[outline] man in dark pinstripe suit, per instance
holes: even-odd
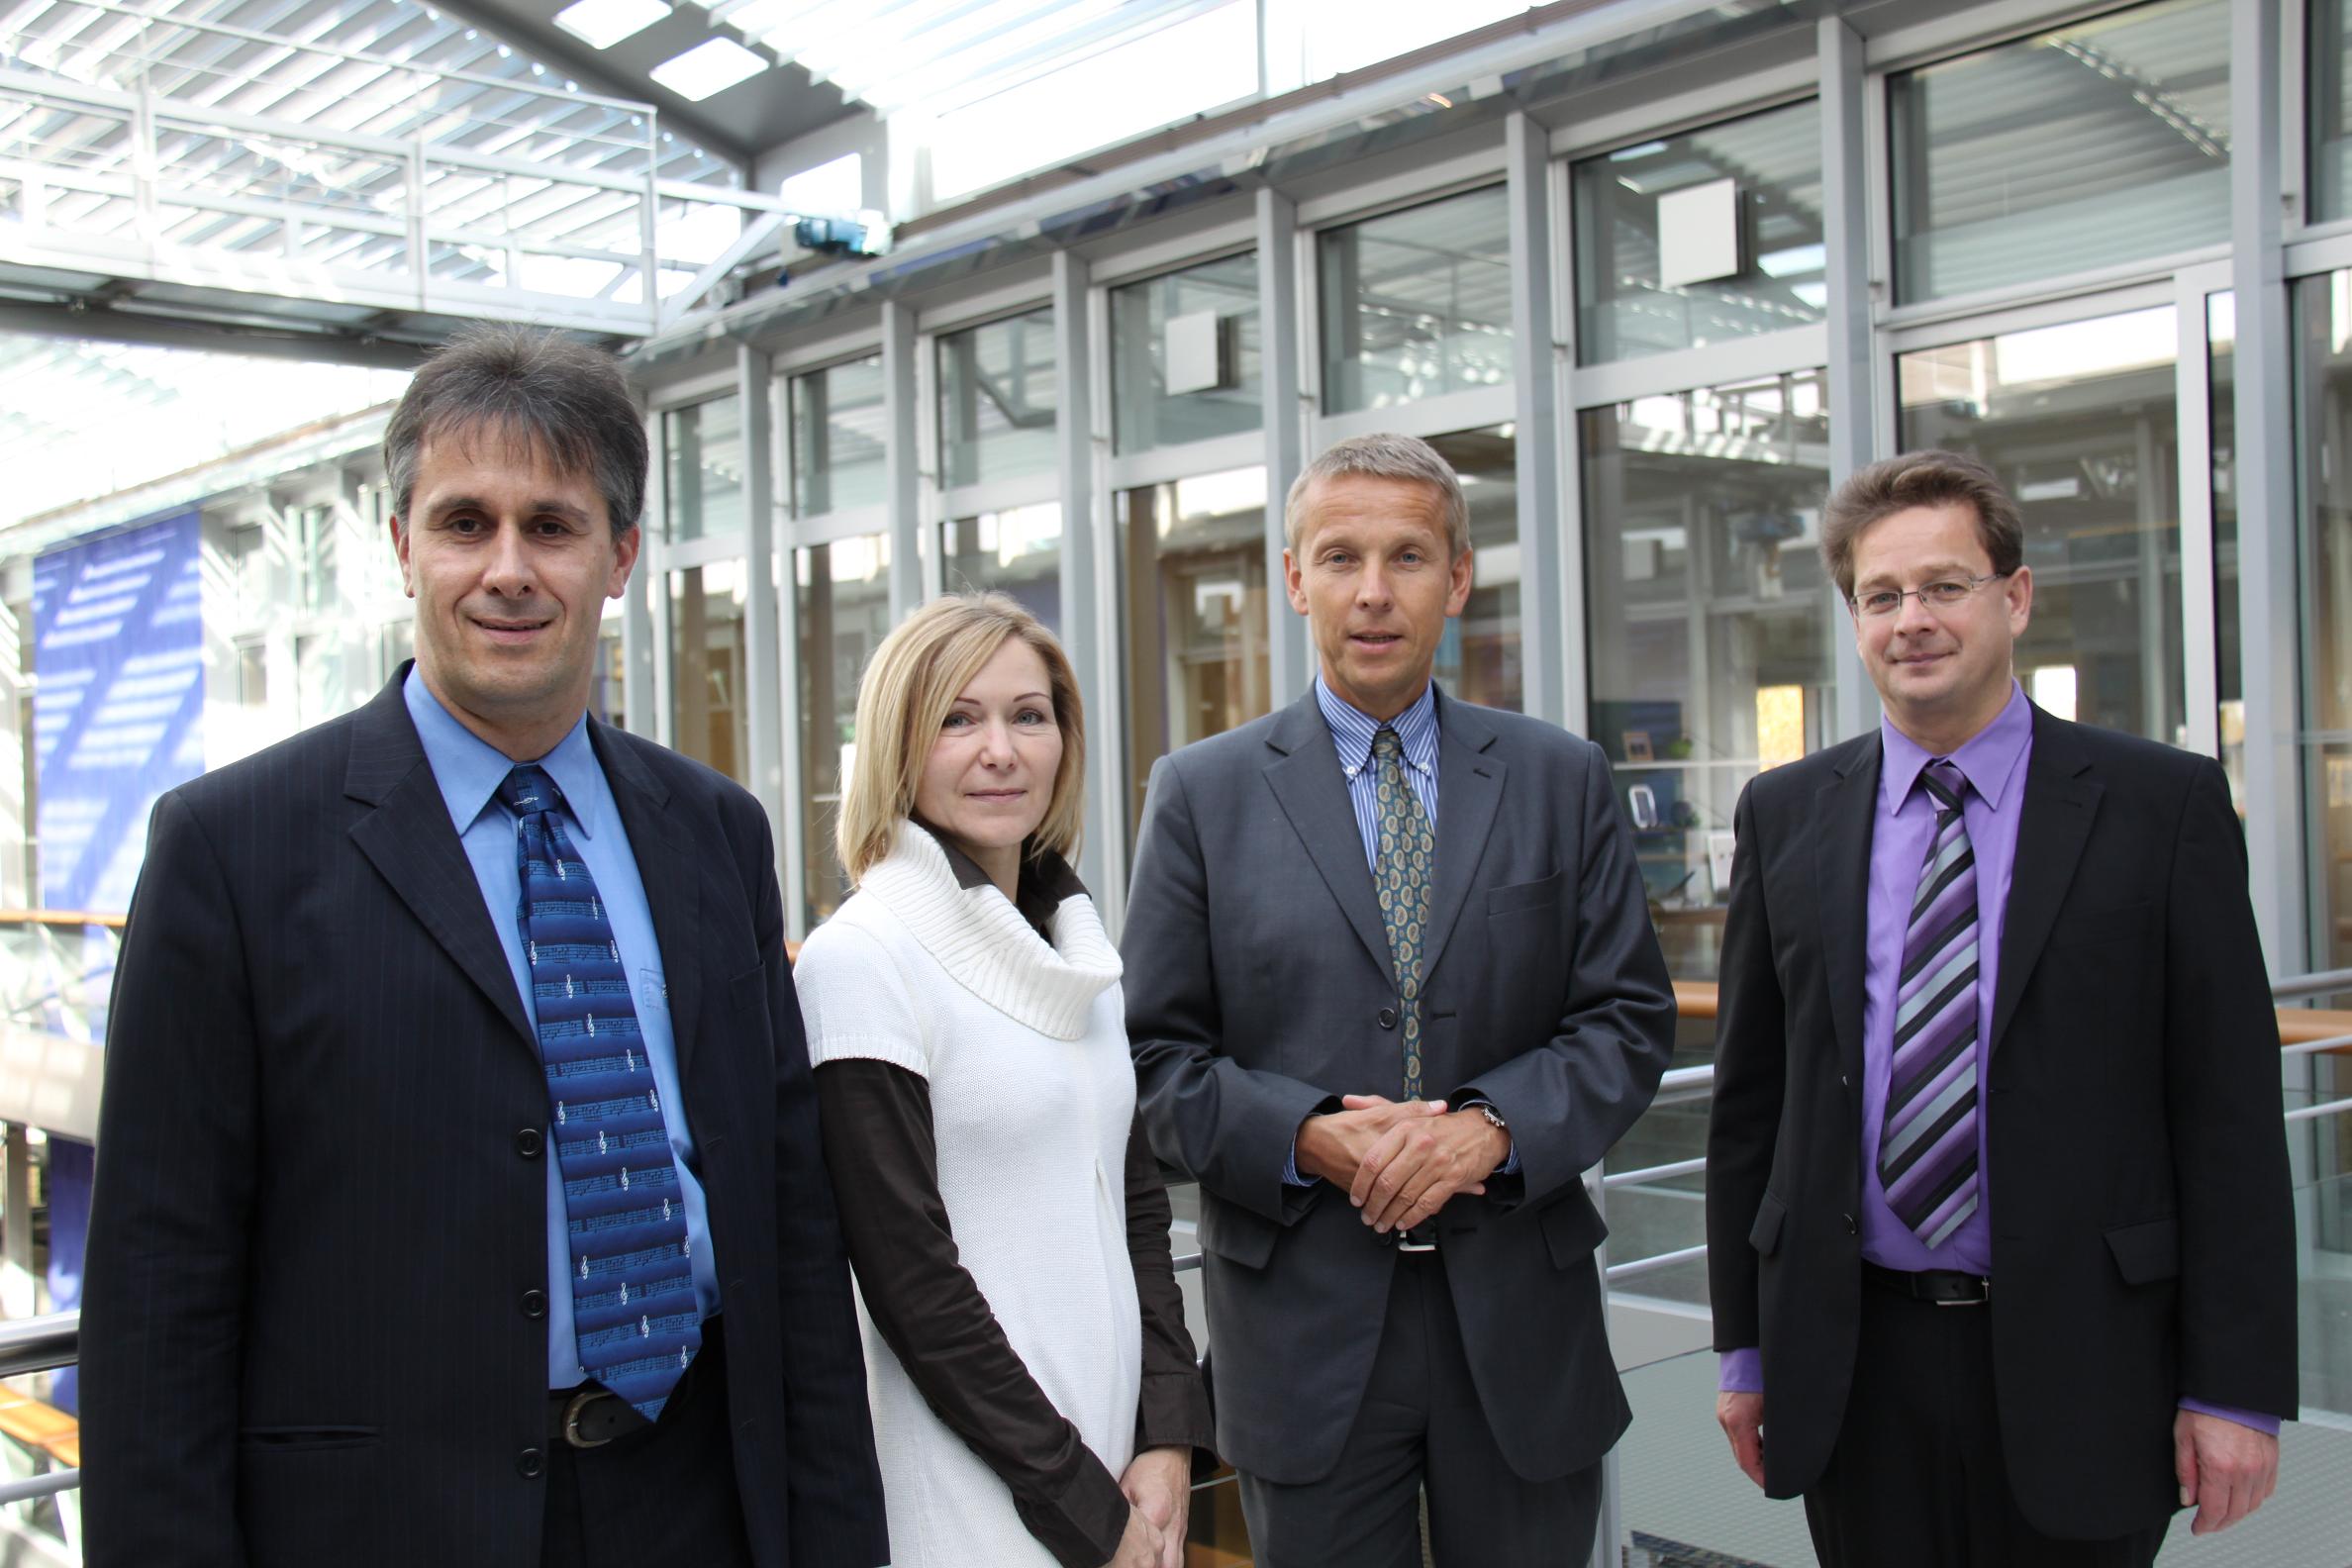
[[[114,1565],[704,1564],[862,1568],[888,1556],[848,1274],[819,1140],[767,822],[751,796],[712,771],[587,716],[602,605],[625,591],[637,554],[647,455],[642,424],[609,358],[551,336],[502,329],[464,338],[421,369],[386,433],[395,548],[417,610],[417,655],[368,706],[169,793],[157,804],[115,987],[83,1323],[87,1562]]]

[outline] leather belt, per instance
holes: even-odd
[[[1888,1269],[1865,1260],[1862,1265],[1864,1279],[1878,1288],[1942,1307],[1980,1306],[1990,1304],[1990,1277],[1957,1271],[1937,1270],[1912,1272]]]
[[[554,1391],[549,1394],[550,1436],[580,1450],[599,1447],[647,1424],[636,1409],[605,1388],[590,1383],[573,1390]]]

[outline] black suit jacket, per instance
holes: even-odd
[[[1289,709],[1164,757],[1153,769],[1122,944],[1128,1026],[1146,1126],[1158,1156],[1198,1180],[1219,1451],[1242,1470],[1283,1484],[1315,1481],[1331,1471],[1357,1411],[1382,1330],[1396,1254],[1327,1184],[1288,1189],[1281,1176],[1301,1122],[1344,1093],[1403,1093],[1394,973],[1371,875],[1329,730],[1312,692]],[[1508,1118],[1522,1170],[1446,1204],[1436,1222],[1479,1402],[1513,1468],[1531,1481],[1561,1476],[1601,1458],[1628,1421],[1606,1338],[1595,1251],[1605,1228],[1578,1178],[1646,1108],[1669,1056],[1675,1007],[1625,827],[1599,748],[1550,725],[1441,697],[1436,860],[1422,981],[1424,1092],[1457,1102],[1475,1090]]]
[[[92,1568],[537,1562],[546,1485],[524,1455],[546,1446],[546,1324],[527,1296],[546,1289],[544,1077],[498,936],[400,694],[405,669],[366,707],[170,792],[158,802],[115,982],[82,1323],[87,1557]],[[749,795],[703,766],[592,720],[591,735],[636,853],[664,961],[681,1075],[721,1278],[735,1461],[749,1540],[761,1565],[869,1565],[887,1556],[860,1350],[783,932],[767,821]]]
[[[2209,759],[2035,711],[2012,882],[2001,945],[1985,1096],[1996,1397],[2010,1485],[2029,1521],[2056,1537],[2114,1537],[2160,1521],[2177,1504],[2170,1435],[2179,1397],[2290,1418],[2297,1412],[2293,1225],[2282,1112],[2279,1039],[2248,896],[2243,840],[2219,766]],[[1760,775],[1742,796],[1722,965],[1716,1081],[1707,1165],[1710,1268],[1716,1348],[1762,1347],[1768,1492],[1791,1497],[1815,1483],[1835,1442],[1853,1371],[1860,1291],[1859,1236],[1863,983],[1867,883],[1883,747],[1877,732]]]

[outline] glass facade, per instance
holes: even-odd
[[[2015,648],[2019,679],[2034,700],[2057,716],[2186,744],[2178,489],[2177,312],[2168,306],[1990,337],[1898,357],[1899,431],[1903,450],[1936,447],[1966,451],[1989,463],[2020,505],[2034,589],[2031,622]]]
[[[669,601],[673,748],[742,783],[747,777],[746,652],[744,619],[747,573],[740,559],[711,563],[670,574]]]
[[[2301,281],[2295,293],[2303,529],[2299,559],[2305,643],[2304,728],[2311,736],[2302,744],[2311,884],[2313,968],[2352,966],[2352,272],[2338,271]]]
[[[1052,472],[1054,465],[1054,437],[1059,390],[1051,310],[1041,310],[939,338],[937,345],[938,421],[942,485],[950,488]]]
[[[1902,301],[1960,295],[2144,259],[2228,239],[2229,0],[2162,0],[1890,78],[1896,286]]]
[[[1493,186],[1326,231],[1318,239],[1323,410],[1331,414],[1392,407],[1450,392],[1503,384],[1512,378],[1513,332],[1507,200],[1504,186]]]
[[[2316,223],[2352,217],[2352,0],[2307,0],[2307,89],[2309,94],[2306,148],[2309,217]]]
[[[812,928],[838,907],[847,890],[834,845],[841,787],[854,752],[856,693],[866,663],[891,627],[888,580],[891,555],[887,535],[856,537],[794,551],[794,572],[799,645],[795,662],[800,683],[804,882],[801,894],[805,923]]]
[[[1470,542],[1473,552],[1473,589],[1462,615],[1451,622],[1436,653],[1433,675],[1445,690],[1474,703],[1519,712],[1523,706],[1519,620],[1520,584],[1515,432],[1511,425],[1432,438],[1431,444],[1459,474],[1468,506]]]
[[[1269,598],[1265,533],[1266,477],[1263,467],[1254,466],[1126,491],[1119,504],[1127,655],[1127,822],[1130,837],[1138,825],[1150,765],[1160,756],[1270,712],[1269,631],[1273,615],[1290,611]]]
[[[1110,291],[1115,450],[1123,453],[1258,430],[1262,424],[1257,259],[1245,252]]]
[[[1060,574],[1062,522],[1060,505],[1051,502],[950,521],[940,526],[945,588],[949,591],[1001,590],[1012,595],[1050,629],[1058,631],[1062,623]]]
[[[670,412],[664,417],[666,474],[664,537],[672,542],[739,537],[747,527],[743,488],[744,456],[740,399],[732,394]]]
[[[1829,687],[1837,626],[1818,553],[1820,512],[1828,481],[1823,372],[1808,370],[1587,410],[1579,420],[1585,489],[1590,735],[1611,759],[1670,971],[1679,979],[1713,980],[1717,972],[1737,797],[1756,772],[1800,757],[1829,739]]]
[[[884,436],[884,383],[879,355],[792,377],[788,389],[791,461],[791,505],[797,518],[882,503],[886,478]]]
[[[1595,363],[1687,348],[1821,321],[1826,298],[1820,119],[1817,102],[1809,101],[1674,137],[1645,142],[1577,163],[1572,172],[1580,362]]]

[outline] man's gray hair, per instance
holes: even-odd
[[[1321,480],[1347,474],[1420,482],[1431,486],[1438,494],[1450,557],[1457,559],[1470,547],[1467,502],[1455,471],[1433,447],[1419,438],[1385,433],[1350,438],[1328,447],[1304,469],[1288,491],[1285,513],[1286,545],[1295,555],[1300,545],[1307,493]]]
[[[613,355],[553,332],[513,326],[478,326],[464,330],[421,364],[387,426],[383,450],[394,515],[408,528],[421,449],[428,441],[445,439],[502,441],[536,453],[558,471],[589,477],[603,498],[616,539],[637,524],[646,489],[648,449],[645,428]]]

